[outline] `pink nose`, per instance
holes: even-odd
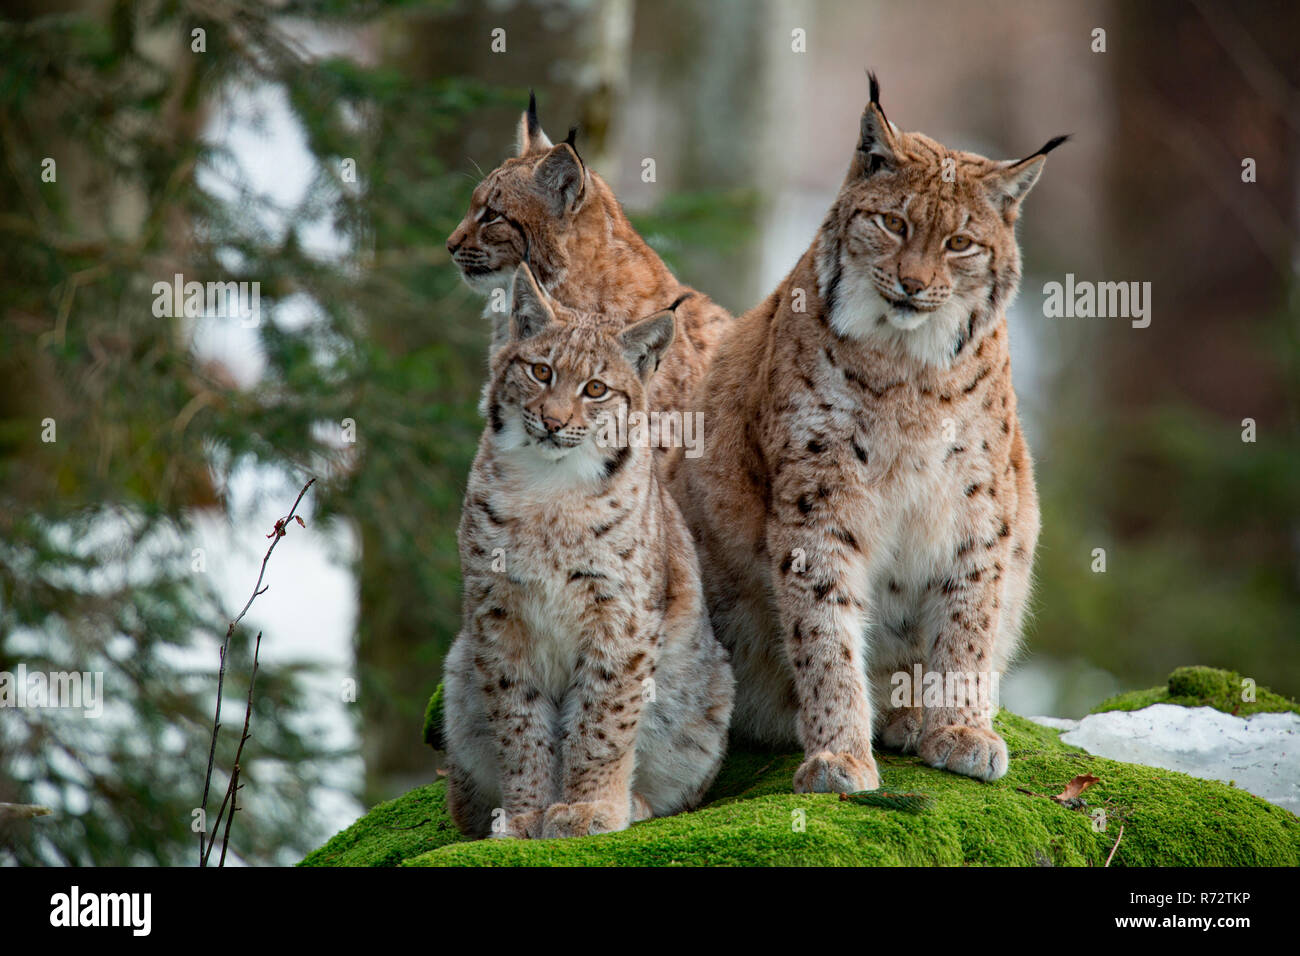
[[[448,250],[450,254],[454,255],[469,235],[462,222],[453,232],[449,237],[446,244]]]
[[[547,432],[552,433],[556,432],[563,427],[563,423],[559,419],[543,416],[542,422]]]
[[[918,279],[910,277],[900,277],[900,282],[906,292],[909,296],[914,295],[926,288],[926,283]]]

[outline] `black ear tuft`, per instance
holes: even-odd
[[[880,103],[880,88],[878,79],[876,75],[873,71],[868,71],[869,85],[869,106],[874,106],[881,116],[888,122],[887,118]]]
[[[1059,146],[1066,142],[1071,138],[1070,134],[1056,136],[1051,139],[1038,150],[1020,162],[1026,161],[1040,155],[1045,155]]]
[[[679,296],[669,307],[667,311],[675,312],[680,305],[687,299],[694,295],[696,293],[688,291]]]
[[[529,102],[527,112],[527,126],[530,137],[537,137],[541,132],[540,122],[538,117],[536,99],[534,90],[530,89]]]
[[[890,124],[879,102],[879,82],[874,72],[868,72],[871,99],[861,115],[858,143],[848,176],[851,180],[872,176],[883,168],[893,165],[896,161],[893,144],[894,138]]]
[[[578,126],[573,124],[569,129],[565,142],[570,148],[574,150],[575,155],[577,155],[576,144],[576,138],[578,131]],[[578,159],[581,160],[580,154]]]

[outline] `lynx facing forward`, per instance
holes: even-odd
[[[541,287],[555,299],[576,310],[605,314],[626,324],[676,303],[678,332],[650,389],[648,409],[678,412],[686,408],[721,338],[734,322],[732,315],[704,295],[680,283],[629,223],[608,185],[582,162],[574,146],[572,130],[568,141],[553,145],[540,126],[532,99],[520,121],[519,154],[497,167],[475,189],[468,214],[448,239],[447,247],[468,285],[484,294],[507,289],[516,266],[527,258]],[[504,308],[494,313],[491,299],[486,314],[493,319],[493,353],[504,344],[508,334],[508,316]]]
[[[582,317],[546,300],[525,265],[516,273],[509,337],[493,358],[488,425],[471,472],[459,535],[464,590],[463,625],[445,666],[449,806],[462,831],[478,836],[561,837],[620,830],[635,821],[691,808],[718,772],[725,744],[734,688],[725,652],[713,635],[705,609],[694,550],[682,517],[659,481],[647,447],[600,447],[598,417],[623,406],[644,411],[646,385],[674,337],[674,316],[666,311],[625,329],[598,317]]]
[[[874,79],[851,171],[812,246],[773,295],[743,317],[719,351],[698,401],[710,410],[703,458],[683,462],[676,490],[697,539],[714,629],[731,651],[737,682],[735,734],[775,745],[801,744],[806,756],[793,781],[797,791],[852,791],[879,786],[871,737],[958,773],[991,780],[1007,771],[1007,751],[978,688],[993,685],[1017,647],[1040,522],[1031,465],[1016,413],[1003,310],[1016,291],[1021,266],[1013,229],[1020,205],[1058,139],[1023,161],[997,162],[947,148],[920,134],[900,133],[885,120]],[[922,686],[910,686],[917,666],[944,681],[942,697],[921,699]],[[907,675],[902,700],[890,677]]]

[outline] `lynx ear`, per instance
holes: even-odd
[[[620,341],[623,346],[625,356],[642,380],[646,381],[656,371],[663,356],[675,337],[676,323],[674,311],[664,311],[642,320],[621,333]]]
[[[897,162],[897,133],[886,117],[879,103],[879,83],[874,73],[869,73],[870,100],[861,117],[859,139],[849,171],[849,179],[854,180],[871,176],[881,169],[894,167]]]
[[[553,213],[558,216],[571,212],[580,204],[585,190],[586,170],[572,142],[577,130],[571,130],[568,140],[551,148],[548,155],[538,164],[534,174],[534,181],[547,197],[551,204]]]
[[[512,340],[519,341],[533,337],[555,320],[554,312],[549,305],[544,294],[536,282],[531,269],[527,263],[521,263],[514,274],[510,324],[510,335]]]
[[[1069,139],[1068,135],[1054,137],[1034,153],[1023,159],[1004,163],[986,178],[990,199],[1008,222],[1015,221],[1020,203],[1036,183],[1044,167],[1046,154]]]
[[[540,152],[550,149],[553,144],[541,128],[537,113],[535,94],[531,89],[528,108],[521,116],[518,133],[518,155],[522,157],[536,152]]]

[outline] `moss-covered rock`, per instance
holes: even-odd
[[[1125,711],[1137,710],[1159,703],[1164,703],[1191,707],[1208,706],[1226,713],[1242,716],[1258,713],[1291,712],[1300,713],[1300,704],[1262,687],[1255,687],[1255,701],[1242,701],[1245,677],[1235,672],[1202,666],[1176,668],[1170,676],[1166,686],[1129,692],[1107,699],[1093,709],[1092,713],[1120,710]]]
[[[931,797],[924,812],[912,813],[855,804],[831,795],[794,795],[790,790],[798,755],[743,752],[731,754],[703,806],[694,812],[640,823],[623,832],[579,839],[539,841],[498,840],[464,841],[449,819],[441,780],[378,807],[303,860],[303,865],[427,866],[598,865],[816,865],[1102,865],[1114,846],[1122,823],[1124,831],[1112,865],[1145,866],[1163,865],[1300,866],[1300,817],[1240,790],[1173,772],[1094,757],[1061,743],[1056,732],[1003,711],[995,724],[1010,746],[1010,770],[990,785],[930,768],[914,757],[878,753],[884,788],[925,793]],[[1084,772],[1100,778],[1074,809],[1047,799]],[[1105,810],[1106,829],[1094,829],[1094,812]]]

